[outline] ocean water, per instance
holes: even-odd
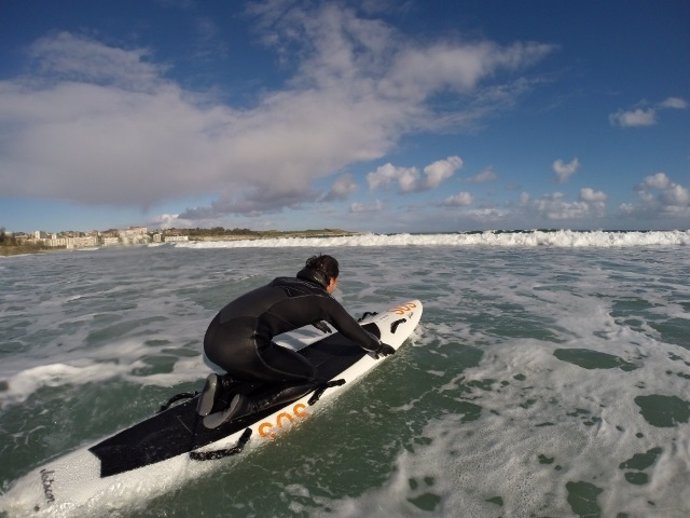
[[[0,493],[25,473],[62,454],[93,443],[152,414],[171,394],[200,388],[208,371],[201,357],[201,342],[208,322],[226,301],[279,275],[294,274],[310,254],[331,253],[341,262],[341,280],[335,296],[355,315],[414,297],[424,302],[423,320],[412,338],[380,367],[329,401],[310,418],[268,444],[218,462],[202,476],[162,495],[113,502],[103,516],[134,517],[298,516],[303,517],[685,517],[690,515],[690,245],[690,232],[609,233],[527,232],[502,234],[357,236],[351,238],[220,243],[65,252],[0,259]]]

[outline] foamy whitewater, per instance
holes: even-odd
[[[0,259],[0,492],[6,491],[16,479],[49,460],[102,439],[154,413],[161,402],[177,392],[200,389],[208,370],[201,357],[201,342],[208,323],[224,302],[279,275],[294,274],[310,254],[331,253],[341,262],[341,280],[336,296],[353,315],[384,308],[390,303],[418,297],[425,304],[422,322],[412,339],[375,371],[327,403],[313,416],[269,444],[216,463],[188,484],[148,498],[145,484],[133,495],[114,494],[108,508],[85,510],[87,516],[149,517],[230,516],[388,517],[392,516],[485,517],[687,517],[690,513],[690,246],[690,231],[650,232],[533,232],[418,235],[362,235],[338,238],[199,243],[56,253]]]

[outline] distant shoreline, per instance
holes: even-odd
[[[294,231],[282,231],[276,230],[239,232],[215,233],[205,229],[189,229],[188,235],[190,241],[201,241],[205,242],[220,241],[237,241],[260,240],[283,238],[323,238],[352,236],[360,233],[337,229],[313,229]],[[65,247],[50,247],[32,244],[11,244],[5,243],[0,246],[0,256],[8,257],[12,256],[67,251]],[[138,245],[123,245],[109,246],[101,245],[96,248],[118,248]],[[70,250],[79,250],[78,247]]]
[[[217,248],[241,246],[307,246],[302,241],[309,244],[309,239],[323,239],[333,246],[406,246],[410,245],[435,246],[463,246],[472,245],[520,247],[623,247],[669,245],[690,246],[690,230],[571,230],[551,229],[468,231],[463,232],[391,233],[381,234],[330,229],[291,231],[280,231],[276,230],[258,231],[239,229],[224,231],[220,229],[171,229],[171,240],[162,242],[106,244],[65,248],[48,247],[37,244],[0,243],[0,256],[31,255],[57,251],[74,250],[89,250],[143,246],[157,246],[169,244],[177,247]],[[263,243],[276,240],[279,244]]]
[[[10,256],[32,254],[47,252],[51,251],[51,249],[42,246],[28,245],[4,245],[0,247],[0,256],[8,257]]]

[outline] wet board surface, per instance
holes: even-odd
[[[226,423],[215,429],[206,429],[196,411],[198,396],[186,402],[173,407],[118,434],[88,449],[101,460],[101,476],[105,477],[161,461],[204,446],[244,429],[252,423],[261,420],[275,411],[275,407],[269,407],[257,413]],[[317,368],[317,376],[321,379],[332,379],[363,358],[367,354],[361,348],[339,333],[335,333],[299,351],[306,358]],[[370,332],[379,335],[378,328],[373,323],[364,327]]]
[[[282,345],[297,351],[315,365],[319,379],[338,383],[324,390],[312,384],[296,395],[294,401],[274,406],[224,424],[215,429],[206,429],[196,412],[197,396],[152,416],[95,444],[67,453],[32,470],[14,482],[7,492],[0,496],[0,516],[34,516],[38,513],[65,516],[99,513],[104,507],[121,506],[130,501],[148,499],[167,492],[206,472],[221,459],[242,452],[246,443],[259,446],[312,414],[311,407],[315,400],[329,398],[365,375],[369,371],[390,360],[386,358],[376,359],[339,333],[317,334],[310,325],[276,341]],[[420,321],[423,310],[420,300],[410,300],[376,313],[367,314],[359,324],[397,350],[410,336]],[[268,389],[253,387],[264,395]],[[316,402],[313,407],[318,410],[320,403]]]

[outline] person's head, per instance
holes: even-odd
[[[325,283],[324,287],[330,295],[334,291],[337,284],[337,280],[339,275],[339,266],[337,260],[331,256],[327,255],[320,255],[316,256],[313,256],[306,260],[305,268],[314,272],[323,277]]]

